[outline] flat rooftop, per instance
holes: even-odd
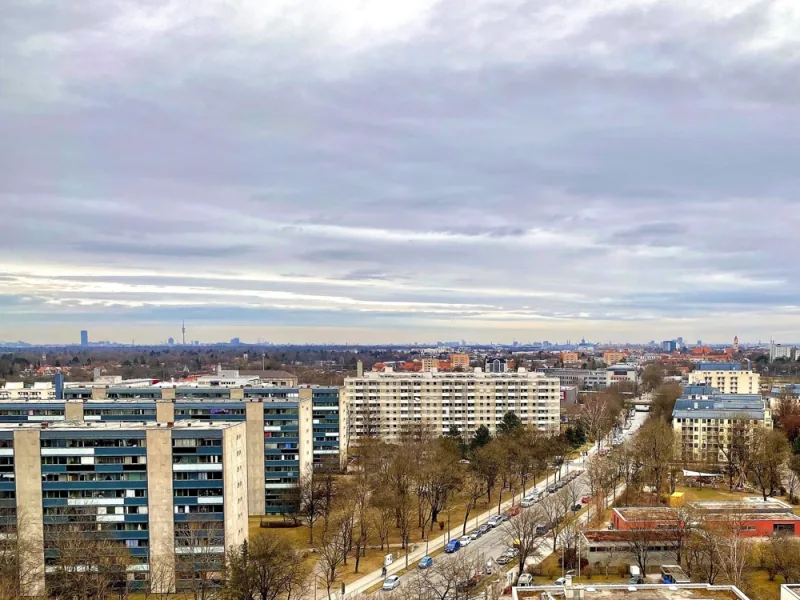
[[[681,600],[685,599],[706,600],[749,600],[747,596],[734,586],[693,583],[694,584],[656,585],[647,584],[634,586],[622,585],[595,585],[573,586],[573,591],[577,592],[579,588],[583,587],[583,600],[615,600],[619,598],[625,598],[629,600]],[[523,588],[515,587],[513,591],[513,599],[529,598],[539,600],[544,597],[546,593],[553,598],[565,598],[565,588],[561,586],[535,586]]]
[[[166,423],[140,422],[62,421],[47,423],[6,423],[0,424],[0,431],[5,431],[21,429],[27,430],[31,429],[65,431],[89,431],[106,430],[110,431],[129,430],[169,429],[182,430],[196,429],[215,430],[223,430],[237,425],[244,422],[221,422],[198,420],[186,420],[182,421],[175,421],[171,427]]]
[[[612,530],[605,529],[601,530],[585,530],[583,534],[588,543],[626,543],[630,541],[632,537],[640,534],[635,531],[625,530]],[[664,541],[677,540],[677,536],[673,535],[669,529],[654,529],[653,532],[658,534],[657,541]]]

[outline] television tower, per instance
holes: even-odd
[[[186,332],[185,325],[185,321],[182,320],[182,329],[181,327],[182,335],[182,345],[185,345],[185,330]]]

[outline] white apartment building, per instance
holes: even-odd
[[[348,433],[354,439],[364,436],[379,436],[388,440],[396,440],[404,425],[419,422],[428,422],[440,433],[445,434],[454,426],[468,433],[485,424],[494,435],[496,426],[508,411],[517,414],[523,423],[541,430],[558,431],[560,419],[560,383],[558,378],[522,369],[513,372],[487,373],[478,368],[470,372],[440,372],[436,369],[422,373],[395,372],[388,368],[383,372],[369,372],[360,377],[345,378],[343,393],[349,416]]]
[[[36,382],[31,386],[26,387],[23,382],[7,382],[2,386],[0,386],[0,399],[5,400],[46,400],[55,398],[55,389],[52,383],[48,382]]]
[[[760,375],[751,371],[743,371],[738,363],[699,363],[694,371],[689,374],[689,385],[703,385],[715,388],[722,394],[760,394]]]
[[[700,460],[712,463],[725,461],[733,437],[744,435],[749,437],[756,428],[772,428],[772,412],[759,394],[716,394],[704,395],[703,390],[687,387],[693,397],[683,397],[677,400],[672,415],[673,429],[681,440],[683,458],[689,460]]]

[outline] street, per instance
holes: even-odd
[[[434,558],[434,562],[456,560],[459,554],[465,554],[468,559],[474,560],[480,558],[479,564],[485,566],[490,559],[498,559],[511,544],[511,537],[501,524],[457,552],[452,554],[441,553]],[[392,591],[381,591],[375,592],[390,598],[401,595],[400,590],[406,586],[414,586],[413,579],[421,575],[416,568],[401,576],[400,587]],[[647,417],[647,413],[636,412],[632,421],[631,428],[623,431],[623,438],[626,442],[638,429]],[[537,564],[543,560],[552,553],[552,543],[549,537],[537,555],[528,558],[527,564]],[[584,469],[587,457],[580,457],[562,466],[562,477],[575,470]],[[485,513],[476,519],[471,519],[467,528],[467,533],[475,529],[478,524],[486,522],[489,516]],[[585,472],[575,480],[581,488],[581,495],[587,495],[589,491]],[[529,488],[525,493],[529,493],[536,489],[546,495],[546,484],[542,483],[538,486]],[[580,518],[585,523],[589,516],[589,511],[583,511]],[[588,452],[590,457],[598,451],[596,443]],[[615,496],[624,491],[624,486],[619,486],[615,491]],[[517,495],[515,504],[521,500],[521,495]],[[419,559],[413,561],[415,566]]]

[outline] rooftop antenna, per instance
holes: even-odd
[[[186,332],[185,325],[185,321],[182,320],[182,329],[181,327],[182,335],[182,345],[185,345],[185,330]]]

